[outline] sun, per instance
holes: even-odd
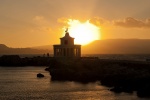
[[[68,29],[70,36],[74,37],[75,39],[75,43],[78,44],[85,45],[90,43],[94,41],[95,40],[99,40],[100,38],[100,28],[93,24],[88,21],[90,20],[88,20],[83,23],[78,20],[69,19],[68,22],[69,28],[68,26],[69,30]]]

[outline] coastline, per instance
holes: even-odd
[[[68,58],[68,60],[64,62],[63,60],[56,60],[49,68],[50,75],[52,76],[51,78],[54,82],[55,80],[60,81],[75,81],[79,82],[84,83],[99,81],[100,81],[102,85],[109,87],[111,87],[110,91],[112,91],[116,93],[121,93],[123,92],[132,93],[135,91],[136,91],[138,96],[141,97],[148,97],[149,99],[150,95],[149,91],[150,89],[150,63],[148,62],[135,61],[119,60],[99,59],[81,59],[69,60]]]
[[[17,55],[12,55],[8,56],[4,56],[0,57],[0,66],[48,66],[47,72],[48,71],[49,71],[51,76],[51,80],[54,81],[74,81],[84,83],[99,81],[102,83],[100,84],[109,87],[111,87],[110,91],[112,91],[116,93],[121,93],[123,92],[132,93],[136,91],[138,96],[141,97],[150,97],[150,92],[149,94],[150,86],[150,62],[148,61],[138,61],[120,60],[104,59],[100,59],[96,57],[83,57],[76,59],[57,59],[53,57],[39,57],[41,56],[33,57],[29,57],[21,58]]]

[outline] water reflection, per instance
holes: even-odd
[[[54,82],[50,80],[50,76],[48,72],[44,71],[45,68],[41,67],[17,67],[13,68],[11,67],[3,68],[5,67],[0,67],[0,100],[5,99],[3,100],[22,99],[20,100],[25,99],[29,100],[34,99],[39,100],[43,99],[44,100],[143,100],[140,98],[139,98],[134,94],[120,93],[122,94],[116,94],[108,90],[108,87],[103,87],[105,86],[100,85],[100,82],[90,83],[86,84],[82,84],[77,82],[62,82],[54,81]],[[37,78],[36,75],[38,73],[42,73],[46,76],[43,78]],[[146,99],[142,99],[144,100],[146,100]]]

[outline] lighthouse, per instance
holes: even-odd
[[[81,45],[74,44],[74,39],[76,38],[71,37],[69,34],[68,29],[66,29],[65,34],[65,36],[61,38],[60,39],[60,45],[53,45],[54,51],[54,57],[71,58],[77,58],[81,57]]]

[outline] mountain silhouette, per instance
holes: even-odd
[[[82,47],[82,54],[150,54],[150,39],[108,39],[104,40],[97,40],[87,45],[83,46]],[[43,50],[47,49],[48,50],[53,51],[53,46],[51,45],[46,45],[44,46],[35,47],[33,48],[39,49],[43,49]]]
[[[82,51],[83,52],[86,54],[86,53],[89,54],[89,53],[92,54],[150,54],[150,39],[110,39],[106,40],[98,40],[91,43],[89,45],[83,46]]]
[[[42,50],[30,48],[12,48],[5,46],[7,45],[1,44],[0,45],[0,53],[1,55],[8,54],[41,54],[48,53],[52,53],[52,51],[48,50]]]
[[[97,40],[87,45],[83,46],[82,47],[82,54],[150,54],[150,39],[108,39],[104,40]],[[41,54],[48,53],[53,54],[53,45],[48,45],[35,47],[27,48],[12,48],[8,47],[5,45],[4,44],[0,44],[0,54]]]

